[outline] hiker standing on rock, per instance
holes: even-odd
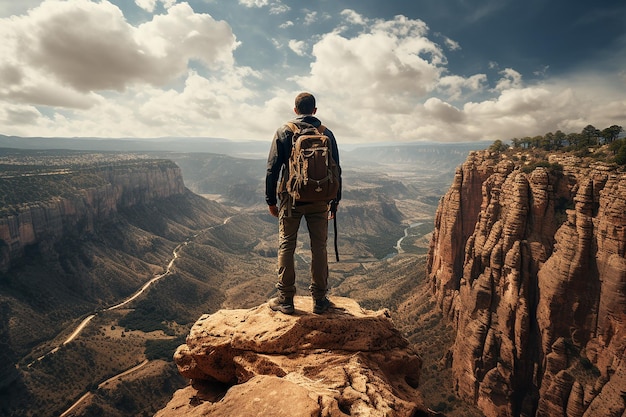
[[[341,172],[338,149],[333,133],[322,125],[320,120],[314,116],[317,110],[315,98],[312,94],[303,92],[296,97],[294,110],[296,118],[282,126],[275,132],[268,158],[266,177],[266,200],[271,214],[279,219],[278,280],[276,287],[279,295],[268,302],[272,310],[292,315],[295,311],[293,299],[296,293],[294,256],[297,242],[297,233],[303,216],[305,218],[310,238],[311,254],[311,283],[309,289],[314,301],[313,312],[319,314],[327,311],[331,304],[327,296],[328,268],[327,252],[328,220],[334,218],[337,207],[341,197]]]

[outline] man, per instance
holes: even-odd
[[[289,175],[289,159],[291,154],[293,133],[288,125],[284,125],[275,132],[268,158],[266,177],[266,200],[271,214],[279,219],[278,279],[276,286],[279,296],[268,301],[272,310],[288,314],[295,313],[293,298],[296,293],[294,255],[296,247],[298,230],[303,216],[306,220],[311,246],[311,283],[309,289],[314,301],[313,313],[320,314],[324,312],[332,305],[327,296],[328,267],[327,252],[328,220],[333,218],[338,203],[341,197],[341,172],[337,144],[332,132],[326,128],[323,133],[330,139],[332,156],[337,164],[339,175],[339,191],[336,198],[332,201],[308,202],[293,202],[282,186],[278,187],[279,175],[282,185]],[[314,116],[317,110],[315,98],[312,94],[304,92],[296,96],[294,111],[297,117],[290,122],[299,127],[310,125],[318,128],[322,122]]]

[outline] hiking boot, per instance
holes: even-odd
[[[277,311],[290,315],[294,313],[295,309],[293,301],[293,298],[287,298],[281,296],[274,298],[270,299],[268,303],[270,307],[273,311]]]
[[[332,304],[330,300],[326,297],[322,297],[324,298],[314,300],[314,304],[313,309],[313,313],[317,314],[321,314],[325,312],[330,308]]]

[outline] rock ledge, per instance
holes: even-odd
[[[296,314],[290,316],[272,311],[267,304],[246,310],[224,310],[202,316],[192,328],[185,344],[178,348],[174,357],[180,373],[193,381],[190,386],[177,392],[166,407],[154,417],[199,416],[347,416],[429,416],[434,415],[425,408],[417,389],[422,361],[395,327],[386,310],[376,311],[363,310],[354,300],[338,297],[332,297],[334,306],[324,315],[313,315],[311,298],[295,297]]]

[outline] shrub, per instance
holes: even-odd
[[[440,412],[444,412],[447,410],[448,406],[446,402],[442,401],[436,405],[432,407],[433,411]]]
[[[172,362],[173,358],[173,355],[176,349],[182,344],[184,344],[184,337],[180,337],[175,339],[167,339],[147,340],[146,343],[145,352],[146,358],[150,360],[161,359]]]
[[[563,172],[563,166],[558,163],[550,163],[546,161],[539,161],[529,165],[524,166],[521,170],[525,173],[530,173],[536,169],[541,167],[553,172]]]
[[[624,142],[619,148],[615,157],[615,162],[619,165],[626,165],[626,139]]]

